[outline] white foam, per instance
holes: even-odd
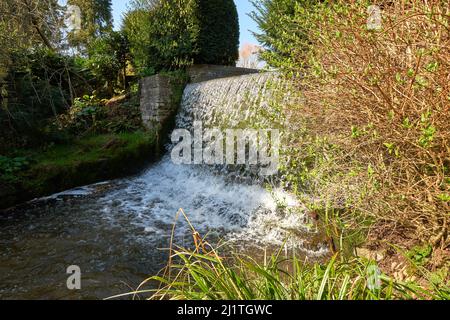
[[[203,168],[190,165],[177,165],[172,163],[169,157],[165,157],[162,161],[152,167],[140,176],[126,181],[126,187],[109,193],[102,200],[106,205],[102,212],[113,221],[122,215],[132,217],[132,223],[143,229],[147,237],[169,237],[171,228],[175,220],[176,215],[180,208],[184,210],[190,222],[200,233],[204,235],[210,232],[217,232],[226,239],[235,240],[248,240],[257,245],[265,246],[270,245],[281,245],[285,243],[287,238],[292,237],[292,230],[307,232],[311,232],[305,220],[304,209],[293,196],[279,189],[270,192],[259,185],[248,185],[229,182],[223,176],[217,175]],[[176,229],[176,235],[182,236],[188,232],[190,227],[184,218],[180,214]],[[303,243],[301,238],[286,242],[289,247],[302,248]],[[323,252],[314,252],[315,255]]]

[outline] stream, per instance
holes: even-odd
[[[134,290],[145,279],[160,272],[167,262],[172,229],[175,222],[174,242],[179,246],[192,246],[192,233],[186,220],[182,217],[175,221],[178,210],[182,207],[191,223],[201,235],[207,235],[213,243],[226,242],[234,252],[250,253],[254,256],[266,249],[276,250],[283,246],[286,252],[294,250],[303,256],[318,260],[327,253],[326,246],[308,241],[317,234],[308,221],[305,208],[290,194],[275,187],[270,191],[258,181],[230,179],[230,175],[200,166],[190,165],[176,165],[167,154],[157,163],[153,164],[140,174],[129,178],[110,181],[71,190],[19,206],[0,215],[0,299],[102,299]],[[245,107],[243,100],[235,97],[253,97],[249,93],[259,91],[266,81],[259,74],[187,85],[177,123],[179,128],[186,128],[195,120],[218,119],[217,107],[224,106],[223,101],[229,101],[222,110],[228,116],[227,123],[233,126],[232,119],[243,116],[239,109]],[[66,283],[68,276],[66,269],[74,264],[81,269],[81,290],[69,290]],[[246,108],[252,112],[258,113],[258,109]]]

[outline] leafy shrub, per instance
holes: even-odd
[[[151,69],[157,72],[164,70],[170,70],[184,67],[193,63],[194,56],[197,52],[196,41],[198,34],[198,25],[196,16],[197,4],[196,0],[183,0],[179,1],[169,0],[162,0],[155,3],[145,4],[128,14],[124,24],[125,32],[129,35],[137,30],[141,29],[145,31],[145,36],[130,35],[132,52],[136,52],[138,60],[134,63],[139,67],[141,72],[145,69]]]
[[[58,54],[49,50],[36,48],[28,50],[17,50],[12,55],[5,81],[1,87],[0,136],[5,140],[0,147],[0,149],[15,146],[31,145],[40,144],[42,139],[41,129],[50,118],[54,118],[68,109],[74,96],[81,94],[90,89],[89,81],[90,75],[88,71],[84,70],[76,59]]]
[[[124,24],[124,31],[130,39],[132,52],[134,56],[134,64],[140,73],[149,74],[163,70],[173,70],[186,67],[194,63],[204,63],[233,65],[238,58],[239,30],[237,11],[233,0],[182,0],[178,1],[170,0],[162,0],[160,1],[138,1],[131,12],[127,13]]]
[[[428,261],[431,256],[433,250],[431,245],[426,245],[424,246],[417,246],[413,248],[407,253],[407,257],[412,260],[415,264],[419,265],[423,265]]]
[[[139,108],[139,102],[136,94],[126,94],[116,97],[110,100],[100,99],[93,95],[86,95],[81,98],[76,98],[73,105],[68,112],[62,115],[53,123],[53,128],[49,131],[66,132],[73,136],[79,136],[91,133],[101,134],[106,133],[118,133],[134,131],[142,128],[141,116]]]
[[[126,72],[127,62],[129,58],[129,42],[125,34],[121,32],[116,32],[112,31],[93,41],[89,46],[89,57],[85,62],[85,63],[100,83],[107,88],[107,92],[108,96],[112,96],[115,88],[120,87],[125,90],[126,84]]]
[[[72,106],[67,113],[62,115],[58,118],[56,123],[59,125],[60,129],[68,129],[74,134],[78,134],[83,132],[97,125],[97,120],[105,115],[101,106],[101,101],[94,96],[85,95],[81,98],[76,98]]]
[[[302,75],[294,79],[303,94],[303,103],[288,107],[288,114],[298,131],[292,131],[291,159],[296,163],[286,171],[291,186],[301,184],[298,189],[313,194],[313,206],[320,206],[347,209],[347,224],[352,225],[352,216],[361,215],[373,218],[375,222],[370,229],[369,237],[374,240],[389,240],[393,242],[425,241],[434,246],[449,246],[448,221],[449,204],[442,195],[448,194],[450,187],[449,181],[450,151],[449,147],[450,127],[448,72],[450,65],[450,39],[448,31],[448,13],[450,9],[448,2],[402,1],[381,1],[380,6],[383,19],[381,30],[368,28],[368,5],[366,1],[318,1],[310,7],[310,2],[282,0],[262,0],[257,3],[262,7],[254,14],[264,34],[260,37],[266,44],[265,56],[270,65],[281,68],[291,75]]]
[[[234,65],[239,58],[238,48],[239,44],[239,26],[237,10],[233,0],[198,0],[198,13],[199,32],[197,41],[198,53],[195,59],[195,63],[199,63],[223,65]]]

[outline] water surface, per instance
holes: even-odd
[[[301,208],[289,194],[279,191],[269,192],[259,185],[247,185],[230,182],[224,177],[200,168],[174,165],[167,157],[138,176],[77,189],[26,205],[0,215],[0,299],[100,299],[135,289],[144,279],[159,272],[165,266],[171,231],[179,208],[183,208],[192,223],[201,234],[235,244],[236,250],[246,250],[250,247],[260,248],[280,246],[292,230],[309,232]],[[66,267],[77,264],[82,270],[82,291],[69,291],[66,286]],[[191,233],[187,222],[180,217],[176,225],[176,245],[191,246]],[[324,253],[324,249],[304,250],[302,238],[297,238],[288,244],[312,256],[319,256]],[[281,202],[293,210],[290,214],[278,207]]]

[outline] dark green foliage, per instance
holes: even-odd
[[[68,136],[76,137],[85,135],[88,133],[93,134],[116,133],[130,132],[142,129],[142,124],[139,106],[139,98],[137,94],[126,94],[109,101],[101,100],[94,96],[85,95],[84,97],[76,98],[72,106],[69,111],[59,116],[49,128],[49,132],[66,132]]]
[[[129,43],[125,33],[112,31],[95,40],[89,45],[89,57],[86,61],[86,65],[92,72],[97,79],[107,90],[108,95],[111,96],[114,94],[114,88],[121,87],[121,89],[125,89],[126,85],[126,68],[129,57]]]
[[[151,26],[150,21],[150,11],[145,9],[136,9],[126,13],[123,23],[122,30],[129,41],[130,49],[130,54],[132,58],[133,65],[137,73],[146,76],[154,74],[154,70],[146,71],[147,66],[150,66],[148,50],[150,46],[150,30]]]
[[[254,33],[256,38],[263,46],[265,50],[261,53],[261,58],[267,62],[270,66],[294,72],[298,71],[299,67],[298,63],[303,61],[302,58],[308,50],[310,45],[309,36],[311,21],[310,17],[315,14],[315,7],[323,1],[315,0],[251,0],[256,10],[250,14],[253,19],[258,25],[260,32]]]
[[[130,39],[131,45],[131,51],[135,59],[133,64],[141,75],[150,75],[163,70],[170,70],[182,68],[193,63],[193,58],[197,51],[195,42],[198,34],[198,25],[196,21],[196,0],[163,0],[155,4],[151,3],[143,4],[139,3],[136,9],[128,13],[125,19],[123,28],[125,32]]]
[[[12,158],[1,156],[0,157],[0,173],[1,175],[6,174],[11,174],[24,169],[28,167],[30,163],[29,159],[26,157],[16,157]]]
[[[149,66],[154,67],[156,71],[165,69],[170,70],[186,66],[192,64],[193,58],[197,52],[196,40],[199,32],[196,14],[196,0],[182,0],[178,1],[172,0],[163,0],[150,14],[151,27],[150,36],[150,46],[148,51],[149,57]]]
[[[150,75],[163,70],[173,70],[186,67],[195,63],[203,63],[225,65],[234,65],[238,58],[239,32],[238,16],[235,4],[232,0],[178,0],[162,0],[158,2],[138,1],[133,10],[127,14],[123,28],[130,40],[133,57],[133,63],[139,73],[143,75]]]
[[[198,50],[198,55],[195,59],[196,63],[214,64],[221,65],[234,65],[239,57],[239,24],[236,6],[233,0],[198,0],[198,13],[199,33],[197,42]]]
[[[53,118],[67,110],[71,104],[72,99],[90,89],[87,80],[89,76],[86,71],[81,68],[73,58],[60,55],[48,49],[20,50],[11,55],[11,62],[1,90],[0,129],[0,152],[5,153],[8,147],[40,143],[44,139],[43,128],[49,118]]]

